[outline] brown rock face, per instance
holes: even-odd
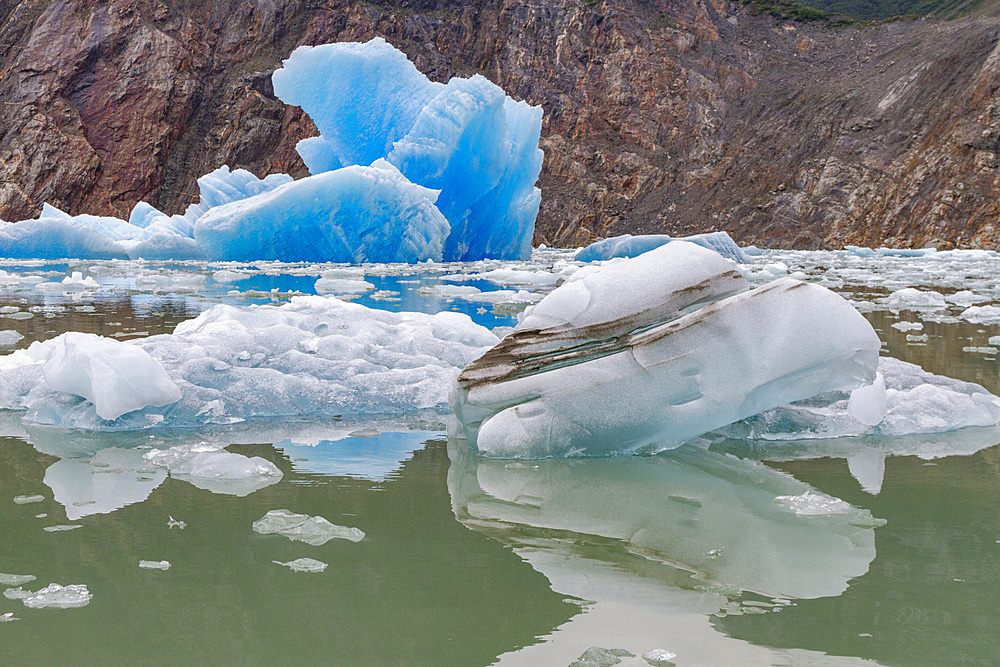
[[[196,177],[224,164],[262,173],[306,174],[293,145],[316,130],[307,116],[273,98],[269,74],[297,45],[384,37],[409,55],[434,80],[480,72],[516,97],[544,106],[542,200],[535,242],[571,246],[619,233],[685,233],[728,228],[741,243],[812,248],[855,244],[1000,246],[1000,9],[995,2],[977,16],[950,22],[924,20],[840,30],[751,16],[739,6],[712,0],[476,0],[392,0],[381,5],[331,0],[206,0],[196,3],[148,0],[0,2],[0,219],[15,220],[36,215],[45,200],[70,212],[126,215],[142,199],[172,213],[197,199]]]

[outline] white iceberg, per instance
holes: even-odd
[[[772,408],[828,391],[853,389],[874,381],[880,342],[872,327],[848,302],[823,287],[787,278],[745,292],[746,282],[719,254],[686,242],[669,243],[637,257],[590,270],[580,270],[526,313],[511,335],[463,371],[451,401],[458,420],[451,433],[464,435],[471,446],[487,456],[530,458],[663,450],[706,432]]]
[[[239,307],[219,305],[177,326],[173,333],[123,342],[73,332],[0,358],[0,408],[23,409],[27,421],[94,430],[121,430],[234,423],[254,418],[408,413],[423,409],[440,409],[447,403],[448,390],[462,368],[497,342],[496,336],[460,313],[392,313],[324,297],[295,297],[288,305]]]
[[[31,608],[58,608],[62,609],[82,607],[88,605],[93,596],[84,584],[74,584],[63,586],[54,582],[46,587],[35,592],[26,592],[27,594],[20,598],[25,606]]]
[[[285,562],[277,561],[272,561],[273,563],[287,567],[295,572],[302,572],[319,573],[325,571],[329,564],[310,558],[300,558],[292,561]]]
[[[144,461],[153,466],[169,470],[171,477],[182,479],[199,488],[216,493],[242,497],[280,481],[284,475],[274,464],[260,457],[248,457],[222,449],[214,445],[201,443],[197,444],[180,445],[163,450],[150,450],[142,455]]]

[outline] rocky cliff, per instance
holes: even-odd
[[[0,2],[0,219],[15,220],[36,215],[45,200],[72,213],[127,214],[140,199],[174,213],[197,199],[196,177],[224,163],[255,171],[306,174],[293,145],[316,130],[303,114],[273,98],[268,75],[298,45],[383,36],[408,53],[420,69],[437,80],[480,72],[514,95],[544,107],[542,201],[535,242],[570,246],[617,233],[729,230],[743,243],[811,248],[859,245],[1000,247],[1000,3],[989,4],[975,16],[953,21],[921,20],[839,29],[751,15],[743,5],[714,0],[392,0],[382,4],[328,0],[149,0]]]

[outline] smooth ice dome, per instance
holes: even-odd
[[[582,262],[588,262],[622,257],[627,258],[636,256],[673,241],[688,241],[717,252],[722,256],[737,262],[744,263],[749,262],[749,257],[732,239],[727,232],[721,231],[674,238],[664,234],[656,235],[634,235],[627,234],[602,240],[591,244],[576,254],[575,259]]]
[[[85,429],[112,430],[229,424],[254,418],[343,416],[373,414],[397,414],[445,407],[449,388],[463,367],[497,343],[497,337],[462,314],[447,311],[434,314],[381,311],[327,297],[295,297],[287,305],[242,307],[218,305],[176,327],[173,333],[122,342],[89,334],[70,333],[0,357],[0,408],[23,409],[27,421]]]
[[[436,204],[451,228],[445,241],[444,259],[448,261],[490,258],[527,259],[541,192],[534,185],[543,163],[539,144],[542,110],[511,99],[500,88],[478,74],[467,79],[456,77],[445,84],[430,81],[399,51],[379,37],[364,43],[343,43],[298,47],[272,76],[275,94],[286,103],[300,106],[314,121],[322,136],[305,139],[296,146],[312,175],[357,165],[367,166],[384,157],[414,184],[440,191]]]
[[[880,342],[872,327],[847,301],[821,286],[784,278],[751,291],[725,258],[692,243],[669,243],[637,257],[578,272],[531,309],[502,343],[462,371],[451,403],[459,422],[452,429],[486,456],[531,458],[660,450],[767,409],[829,391],[853,389],[874,381]]]

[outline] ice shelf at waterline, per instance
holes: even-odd
[[[22,258],[109,258],[314,261],[337,262],[416,262],[426,260],[528,259],[541,193],[535,186],[544,157],[538,147],[543,110],[514,100],[483,76],[455,77],[446,84],[430,81],[399,51],[379,37],[365,43],[343,43],[298,47],[273,75],[274,92],[283,101],[303,107],[322,134],[302,141],[296,146],[312,175],[295,181],[286,174],[273,174],[261,179],[244,170],[222,167],[199,179],[200,200],[181,215],[168,216],[147,203],[138,202],[127,221],[112,216],[70,215],[46,204],[38,219],[11,223],[0,221],[0,256]]]
[[[671,242],[684,241],[694,243],[714,251],[727,258],[744,264],[749,261],[749,257],[732,239],[727,232],[721,231],[693,235],[686,237],[672,237],[663,234],[643,235],[634,236],[629,234],[609,238],[590,244],[575,255],[577,261],[588,262],[623,257],[634,257]]]
[[[714,252],[690,243],[672,242],[633,258],[578,272],[527,312],[512,334],[462,372],[451,405],[461,425],[453,429],[483,454],[495,457],[538,457],[659,450],[771,408],[833,390],[851,390],[875,381],[880,341],[871,326],[846,300],[819,286],[786,278],[752,290],[730,263]]]

